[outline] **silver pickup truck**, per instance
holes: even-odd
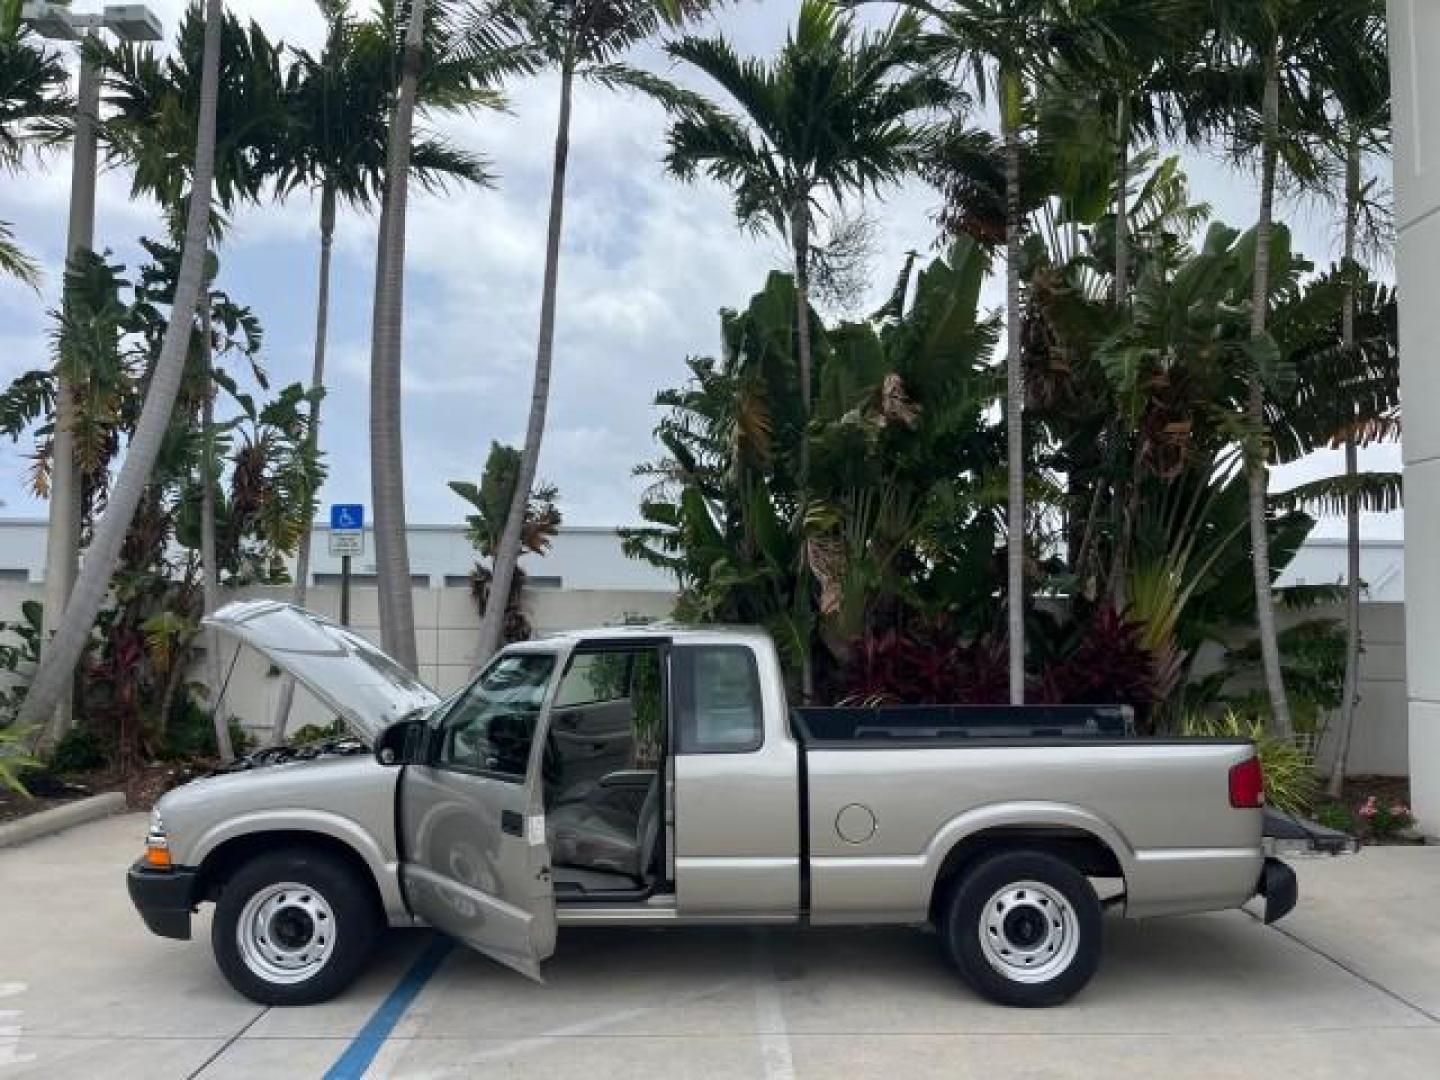
[[[445,701],[360,637],[322,618],[285,604],[258,600],[224,607],[210,622],[306,685],[356,736],[304,749],[267,750],[164,796],[154,813],[144,855],[128,872],[129,893],[148,926],[159,935],[187,940],[196,906],[213,901],[212,946],[221,970],[239,992],[266,1004],[307,1004],[331,998],[358,976],[383,926],[432,926],[535,978],[564,926],[654,927],[702,924],[931,925],[965,981],[990,999],[1014,1005],[1057,1005],[1086,985],[1100,962],[1103,906],[1136,918],[1234,908],[1260,894],[1268,922],[1286,914],[1297,898],[1292,870],[1266,853],[1261,768],[1248,741],[1134,739],[1121,709],[787,709],[781,668],[771,639],[755,629],[648,627],[569,634],[507,648],[464,690]]]

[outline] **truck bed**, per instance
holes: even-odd
[[[1247,740],[1136,737],[1130,710],[1124,708],[907,706],[874,708],[798,708],[791,711],[791,728],[799,745],[805,896],[814,923],[924,921],[935,881],[958,844],[989,836],[1009,840],[1022,833],[1039,843],[1100,844],[1101,858],[1123,877],[1126,911],[1135,917],[1236,907],[1254,894],[1263,862],[1261,813],[1230,806],[1229,771],[1255,754]]]

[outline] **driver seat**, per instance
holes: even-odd
[[[622,800],[593,797],[561,804],[547,815],[547,836],[554,865],[625,875],[641,885],[652,871],[658,848],[662,788],[660,774],[657,770],[637,811]]]

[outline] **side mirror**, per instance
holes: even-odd
[[[377,740],[374,749],[376,759],[383,766],[392,767],[411,763],[415,758],[423,728],[420,722],[413,720],[403,720],[388,727]]]

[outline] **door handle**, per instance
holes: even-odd
[[[524,819],[522,814],[509,810],[503,810],[501,816],[501,828],[503,833],[522,838],[524,834]]]

